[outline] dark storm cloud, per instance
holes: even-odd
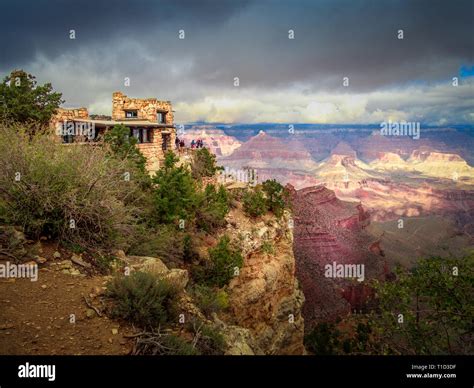
[[[234,97],[243,90],[254,90],[256,95],[270,95],[287,89],[298,90],[303,96],[321,92],[336,93],[365,93],[417,83],[449,82],[462,65],[472,65],[474,49],[473,1],[412,0],[408,1],[324,0],[280,0],[134,1],[103,1],[21,0],[1,3],[2,24],[0,38],[3,54],[0,58],[0,72],[6,73],[17,66],[36,73],[41,82],[52,81],[54,86],[63,92],[67,101],[74,105],[94,105],[100,108],[110,101],[110,91],[123,89],[123,77],[131,77],[130,95],[158,96],[187,103],[201,101],[207,97]],[[350,78],[350,88],[343,88],[341,79],[346,76]],[[69,40],[69,29],[76,29],[77,40]],[[234,77],[241,78],[239,92],[233,86]],[[178,29],[185,29],[186,39],[178,40]],[[404,30],[404,40],[397,40],[398,29]],[[295,40],[288,39],[288,29],[294,29]]]
[[[340,86],[342,76],[348,76],[351,80],[351,86],[358,90],[365,90],[394,83],[416,80],[437,80],[457,73],[461,64],[472,61],[474,46],[473,41],[472,2],[466,1],[449,2],[435,1],[370,1],[268,2],[256,4],[246,10],[242,16],[229,25],[232,34],[222,36],[210,48],[212,55],[198,56],[198,74],[202,76],[216,65],[215,58],[225,55],[229,60],[217,61],[217,65],[226,64],[215,79],[224,85],[231,76],[239,74],[246,84],[278,88],[290,82],[301,82],[307,84],[310,90]],[[287,29],[294,29],[296,38],[292,41],[287,39]],[[397,40],[398,29],[404,29],[404,40]]]
[[[3,68],[26,64],[40,53],[51,59],[89,44],[112,48],[119,40],[128,39],[143,43],[146,50],[158,53],[164,49],[170,55],[188,55],[195,60],[194,75],[220,87],[238,74],[248,84],[256,86],[278,87],[289,82],[322,81],[330,87],[340,84],[341,76],[353,77],[353,86],[362,88],[415,79],[437,79],[457,71],[460,65],[473,60],[474,45],[473,2],[468,0],[451,2],[438,0],[410,1],[256,1],[252,3],[239,0],[215,1],[107,1],[21,0],[2,3],[2,32],[0,40],[4,53],[1,64]],[[186,43],[175,41],[178,28],[183,28],[187,33]],[[77,34],[76,42],[69,39],[69,29],[75,29]],[[397,29],[404,29],[405,40],[397,40]],[[288,29],[295,30],[295,40],[288,40]]]
[[[82,45],[108,43],[128,37],[132,37],[141,40],[151,38],[160,28],[181,23],[187,25],[218,25],[223,22],[237,10],[247,4],[247,0],[236,2],[231,1],[193,0],[162,1],[144,0],[74,0],[15,0],[1,1],[0,8],[2,19],[0,42],[5,51],[0,63],[11,65],[28,62],[39,52],[53,57]],[[69,38],[69,32],[72,28],[77,31],[77,45],[73,46]]]

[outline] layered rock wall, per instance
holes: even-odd
[[[258,345],[265,354],[304,354],[303,342],[304,328],[304,322],[301,313],[304,297],[295,276],[295,259],[293,253],[293,238],[289,213],[278,221],[273,218],[266,222],[262,221],[254,225],[239,224],[238,229],[230,230],[231,234],[238,232],[241,236],[241,244],[245,256],[244,263],[239,275],[232,280],[229,286],[229,295],[232,314],[238,326],[249,329]]]
[[[297,276],[301,284],[306,299],[303,309],[305,327],[308,332],[319,322],[332,321],[354,310],[362,309],[370,294],[370,290],[366,287],[366,282],[371,278],[378,278],[384,275],[384,266],[385,260],[381,252],[371,249],[374,241],[372,236],[365,231],[370,222],[370,216],[361,205],[341,201],[335,197],[334,192],[322,186],[295,191],[290,189],[292,199],[295,222],[295,239],[294,250],[297,263]],[[326,277],[325,267],[334,263],[345,265],[364,265],[364,280],[334,278]]]

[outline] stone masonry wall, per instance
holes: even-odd
[[[145,143],[137,144],[137,146],[143,155],[146,157],[147,161],[146,168],[150,173],[154,173],[160,168],[165,156],[162,147],[163,145],[162,130],[156,127],[153,131],[153,142],[149,143]],[[168,147],[168,150],[175,150],[175,141],[176,135],[174,131],[170,131],[170,139]]]
[[[149,173],[155,173],[159,168],[164,159],[164,153],[163,155],[161,139],[159,143],[147,143],[137,144],[137,146],[140,151],[145,157],[147,161],[146,163],[146,167]],[[161,138],[161,134],[157,135]]]
[[[52,117],[51,122],[53,128],[56,128],[57,124],[61,122],[67,121],[71,121],[75,119],[89,119],[89,114],[87,108],[73,108],[69,109],[65,108],[58,108],[56,114]]]
[[[156,123],[157,119],[156,113],[160,110],[166,111],[166,124],[168,125],[173,124],[174,117],[173,115],[171,103],[168,101],[161,101],[155,98],[144,99],[130,98],[120,92],[113,92],[112,120],[125,120],[125,110],[137,110],[138,119],[151,121]]]

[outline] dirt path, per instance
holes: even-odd
[[[99,294],[102,292],[106,279],[102,276],[74,276],[63,272],[49,262],[40,266],[37,281],[33,282],[29,279],[0,279],[0,354],[21,355],[57,355],[104,354],[111,355],[128,354],[133,342],[122,335],[133,334],[133,329],[128,326],[121,326],[118,322],[111,320],[104,316],[100,317],[85,304],[84,296],[98,309],[101,305]],[[71,313],[75,315],[75,323],[70,322]]]

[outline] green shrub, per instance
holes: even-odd
[[[218,313],[222,311],[227,309],[229,306],[228,294],[223,290],[217,289],[200,284],[196,284],[194,287],[192,292],[194,300],[205,316],[210,317],[212,313]]]
[[[468,253],[463,257],[435,257],[419,259],[414,268],[408,270],[401,267],[396,270],[396,280],[383,282],[374,280],[372,284],[375,290],[377,307],[368,315],[367,328],[358,328],[359,336],[372,337],[369,345],[378,354],[410,354],[414,355],[453,354],[472,354],[472,323],[474,319],[473,287],[474,271],[474,251]],[[398,322],[398,314],[403,314],[403,326]],[[393,312],[396,305],[396,314]]]
[[[158,257],[168,266],[176,266],[182,262],[185,257],[185,236],[183,232],[178,229],[173,225],[158,225],[154,227],[147,227],[140,225],[134,238],[131,246],[127,253],[131,255],[142,256]]]
[[[305,339],[305,347],[316,354],[340,354],[413,355],[467,354],[472,353],[472,323],[474,319],[474,312],[472,280],[474,276],[474,255],[471,251],[463,257],[436,257],[418,259],[415,267],[409,269],[400,267],[396,268],[394,278],[388,281],[372,280],[370,286],[375,293],[374,297],[368,305],[371,309],[370,313],[348,315],[336,323],[320,323]],[[401,324],[399,314],[404,317]]]
[[[193,156],[193,160],[191,165],[192,175],[195,179],[200,179],[203,177],[210,177],[214,176],[219,169],[216,164],[216,156],[212,153],[206,148],[197,149]]]
[[[172,333],[163,333],[158,330],[144,333],[137,338],[132,353],[134,355],[198,355],[199,351],[192,345],[181,337]]]
[[[107,274],[111,271],[113,262],[114,262],[115,258],[114,256],[106,255],[100,255],[100,254],[95,257],[94,263],[101,273]]]
[[[146,159],[136,146],[138,141],[134,136],[130,136],[130,129],[124,125],[120,124],[121,125],[116,125],[105,134],[104,139],[105,143],[109,144],[112,155],[121,159],[126,159],[131,160],[142,174],[141,178],[148,177],[145,166],[146,166]]]
[[[183,166],[176,167],[178,159],[171,151],[166,154],[164,165],[156,174],[153,180],[155,187],[153,194],[154,210],[155,223],[172,223],[182,219],[188,221],[193,220],[198,202],[199,198],[195,182],[192,177],[190,172]]]
[[[275,250],[273,244],[269,241],[264,241],[261,248],[263,252],[264,252],[271,255],[275,253]]]
[[[27,241],[23,233],[19,230],[13,226],[5,225],[0,225],[0,253],[5,256],[19,260],[23,257],[30,253],[30,255],[34,254],[32,248],[29,249],[29,253],[25,246]]]
[[[182,338],[176,335],[171,334],[163,337],[162,345],[167,349],[163,354],[170,355],[187,356],[198,355],[200,354],[198,350],[192,346],[192,345]]]
[[[243,264],[243,259],[239,249],[231,246],[229,237],[225,235],[219,241],[217,245],[213,248],[209,249],[209,261],[204,266],[196,267],[193,272],[197,280],[211,286],[223,287],[231,280],[234,275],[236,268],[241,268]]]
[[[124,181],[123,176],[126,171],[134,171],[135,167],[127,160],[119,160],[108,157],[108,148],[89,145],[61,145],[55,136],[40,133],[32,136],[24,127],[0,125],[0,214],[4,223],[21,226],[29,237],[36,238],[43,235],[93,250],[125,249],[135,229],[137,219],[142,211],[138,206],[144,194],[136,180]]]
[[[211,184],[208,184],[205,189],[201,200],[196,212],[196,226],[201,229],[209,233],[210,233],[221,227],[226,226],[225,218],[229,211],[229,199],[226,190],[221,184],[217,190],[215,186]]]
[[[339,338],[340,334],[334,324],[330,323],[322,322],[324,323],[318,323],[312,331],[306,336],[304,341],[306,349],[307,349],[317,355],[332,355],[336,353],[340,344]]]
[[[269,210],[274,213],[276,217],[281,217],[285,208],[286,204],[285,200],[288,196],[284,187],[274,179],[272,180],[266,180],[262,185],[262,189],[266,196],[266,205]]]
[[[63,247],[68,250],[74,253],[79,254],[86,252],[86,249],[80,245],[66,241],[65,240],[62,244]]]
[[[133,272],[128,276],[120,276],[114,277],[108,285],[107,295],[114,299],[114,305],[111,316],[127,320],[144,328],[155,328],[168,322],[169,317],[169,313],[176,291],[174,287],[165,281],[156,279],[158,278],[150,273],[142,272]]]
[[[247,215],[254,218],[258,217],[266,213],[267,207],[266,200],[262,191],[260,188],[256,187],[255,189],[246,191],[243,196],[243,209],[246,214]]]
[[[306,349],[318,355],[364,354],[367,354],[371,331],[370,326],[366,323],[358,321],[367,319],[361,315],[353,315],[347,317],[343,323],[340,319],[332,323],[324,322],[317,324],[311,332],[305,337],[304,341]]]
[[[195,246],[192,235],[188,233],[189,234],[185,234],[183,241],[183,260],[188,263],[193,261],[199,259],[199,255]]]
[[[199,351],[200,355],[223,355],[226,346],[226,342],[223,335],[218,329],[212,326],[207,324],[199,323],[196,320],[193,324],[193,329],[194,333],[198,336],[198,340],[196,346]]]
[[[22,70],[13,70],[9,76],[5,77],[2,83],[0,83],[0,120],[5,121],[13,121],[21,123],[28,123],[33,121],[43,127],[47,127],[52,116],[63,102],[61,93],[54,92],[51,84],[38,85],[34,76]]]

